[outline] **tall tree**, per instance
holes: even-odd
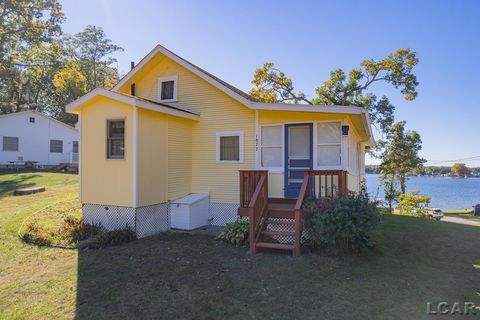
[[[416,98],[417,94],[416,88],[418,83],[413,71],[418,62],[415,52],[409,49],[400,49],[386,57],[377,61],[372,59],[364,60],[359,68],[351,70],[347,75],[343,70],[338,69],[330,73],[330,78],[315,90],[317,96],[309,100],[304,93],[295,91],[292,81],[282,72],[274,67],[274,63],[268,62],[261,67],[255,70],[252,82],[255,86],[249,93],[259,101],[267,102],[290,103],[323,104],[328,105],[352,105],[365,108],[370,111],[371,120],[374,124],[378,125],[379,129],[386,133],[390,130],[393,123],[393,114],[394,108],[385,96],[379,100],[370,90],[373,84],[380,82],[387,83],[400,90],[406,100],[412,100]]]
[[[61,7],[57,0],[9,0],[0,2],[0,113],[7,113],[20,111],[26,109],[37,109],[42,99],[49,95],[44,93],[46,87],[43,83],[49,72],[44,70],[50,68],[51,58],[51,53],[57,51],[53,40],[61,34],[61,24],[64,19]]]
[[[108,39],[102,28],[94,26],[88,25],[85,30],[75,35],[73,41],[79,62],[84,75],[85,75],[90,89],[101,87],[112,80],[112,71],[117,71],[111,66],[117,60],[111,55],[116,52],[123,51],[123,48],[112,43],[112,40]],[[116,74],[114,76],[119,77]]]
[[[385,147],[382,157],[382,162],[380,166],[382,176],[389,177],[389,179],[398,178],[402,195],[406,193],[406,183],[408,174],[422,166],[422,164],[427,161],[419,157],[418,153],[421,149],[421,144],[422,142],[419,134],[415,131],[406,131],[405,126],[406,122],[395,123],[392,127],[392,132],[389,140]]]

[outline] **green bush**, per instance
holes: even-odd
[[[344,251],[361,251],[365,250],[372,245],[371,241],[371,237],[379,222],[379,214],[376,203],[370,202],[367,195],[363,193],[359,194],[350,193],[345,196],[337,198],[322,198],[318,200],[311,200],[304,203],[303,208],[305,215],[304,225],[310,231],[312,244],[332,246]]]
[[[249,223],[244,221],[237,221],[232,223],[227,223],[225,228],[217,237],[218,240],[224,241],[233,244],[238,245],[242,245],[248,243],[249,231]]]

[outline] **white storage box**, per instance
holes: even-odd
[[[209,198],[208,194],[193,193],[173,201],[170,203],[171,225],[172,228],[186,230],[190,230],[204,226],[208,224]]]

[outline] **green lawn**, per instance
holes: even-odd
[[[246,254],[246,249],[222,244],[207,236],[195,236],[177,233],[164,234],[105,249],[84,251],[44,248],[23,244],[16,235],[18,228],[25,217],[48,204],[76,196],[76,176],[67,174],[39,173],[28,173],[19,175],[0,175],[0,284],[0,319],[72,319],[145,318],[170,319],[426,319],[427,302],[479,301],[476,292],[480,291],[480,271],[473,266],[480,264],[480,228],[395,215],[384,215],[376,240],[378,248],[366,254],[341,257],[328,256],[320,252],[307,252],[299,258],[278,254],[268,254],[252,257]],[[47,185],[47,193],[19,197],[10,196],[13,185],[32,183]]]

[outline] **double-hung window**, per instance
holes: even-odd
[[[274,126],[265,126],[261,127],[260,151],[261,157],[261,168],[278,169],[282,169],[283,158],[282,145],[282,125],[276,125]]]
[[[3,151],[19,151],[19,138],[17,137],[13,137],[3,136]]]
[[[231,163],[238,163],[243,162],[243,132],[239,131],[230,131],[228,132],[217,132],[216,137],[216,161],[222,163],[220,162]]]
[[[340,122],[322,122],[318,123],[317,130],[317,167],[337,167],[341,165],[341,139],[342,135]]]
[[[63,140],[50,140],[50,153],[63,153]]]
[[[125,120],[107,120],[107,159],[124,159],[125,153]]]

